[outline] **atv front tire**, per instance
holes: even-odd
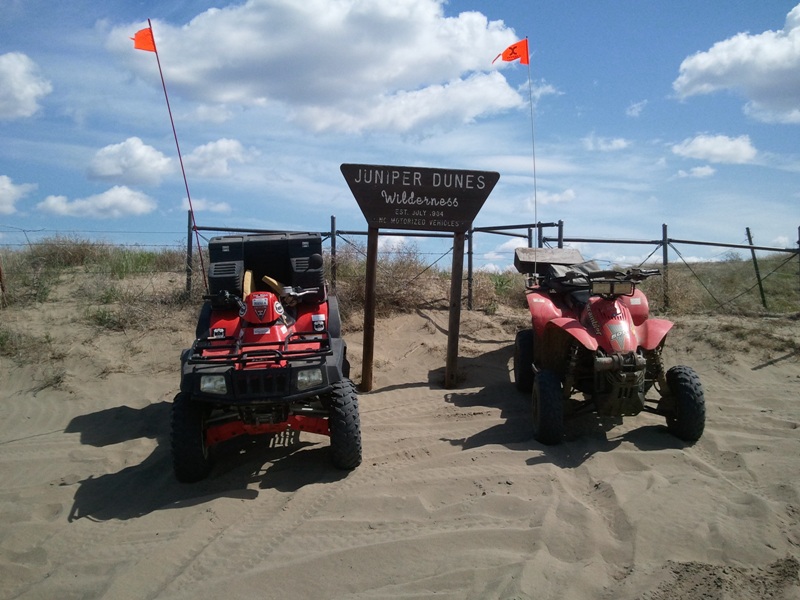
[[[531,393],[533,386],[534,374],[532,366],[533,360],[533,329],[526,329],[520,331],[516,334],[514,352],[513,368],[514,372],[515,384],[519,391],[527,393]]]
[[[202,480],[209,474],[213,465],[213,461],[206,442],[206,420],[208,416],[209,410],[204,404],[192,401],[189,395],[179,392],[173,400],[171,424],[171,445],[174,473],[177,480],[184,483],[190,483]]]
[[[699,377],[692,368],[685,366],[674,366],[667,371],[666,378],[672,407],[666,416],[668,431],[680,439],[689,442],[697,441],[701,436],[704,430],[706,413],[703,389]]]
[[[564,429],[564,405],[561,382],[556,373],[548,370],[542,370],[536,374],[533,381],[532,400],[532,419],[534,438],[539,442],[546,445],[555,445],[560,443],[563,437]]]
[[[358,399],[354,384],[349,379],[345,378],[333,385],[333,390],[329,396],[329,421],[331,460],[334,466],[340,469],[351,470],[357,467],[362,462],[362,447]]]

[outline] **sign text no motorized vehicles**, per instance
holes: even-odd
[[[492,172],[412,167],[342,164],[341,170],[370,227],[377,228],[457,232],[467,231],[471,226],[472,222],[499,179],[499,173]]]

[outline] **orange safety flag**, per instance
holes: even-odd
[[[492,65],[497,59],[502,57],[502,61],[511,62],[519,59],[521,64],[525,65],[529,65],[529,59],[528,40],[526,37],[525,39],[517,42],[511,45],[494,59]]]
[[[132,39],[134,42],[135,49],[156,52],[152,29],[148,27],[138,31]]]

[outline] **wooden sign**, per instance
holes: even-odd
[[[380,228],[445,232],[453,232],[453,263],[451,281],[448,344],[445,371],[445,388],[455,388],[458,382],[457,367],[465,234],[471,227],[473,221],[499,179],[499,173],[491,172],[409,167],[342,164],[341,171],[347,182],[369,225],[367,254],[361,391],[372,391],[375,323],[375,293],[377,274],[378,237]]]
[[[467,232],[475,218],[499,179],[499,172],[473,171],[401,166],[389,166],[342,164],[341,171],[370,228],[451,232]]]

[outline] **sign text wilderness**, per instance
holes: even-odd
[[[370,227],[380,228],[462,232],[469,229],[475,217],[500,177],[496,172],[472,171],[425,168],[342,164],[341,170]]]

